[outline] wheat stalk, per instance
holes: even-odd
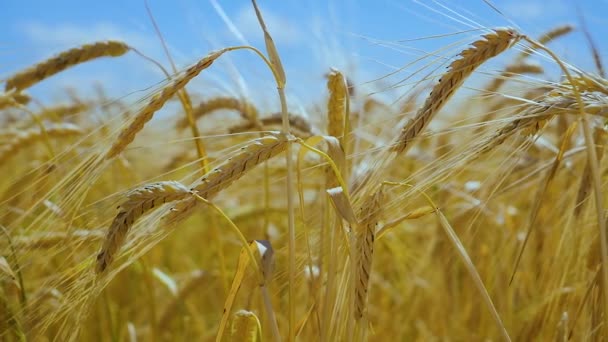
[[[6,80],[5,89],[7,91],[12,90],[19,91],[27,88],[39,82],[72,66],[98,58],[103,57],[114,57],[121,56],[130,50],[129,46],[122,42],[116,41],[103,41],[84,45],[63,52],[55,56],[22,71],[10,77]]]
[[[424,104],[417,113],[414,119],[409,120],[403,128],[395,146],[394,151],[402,154],[409,145],[409,142],[420,134],[436,114],[445,104],[462,84],[468,76],[483,63],[489,59],[498,55],[520,39],[520,35],[512,29],[496,29],[494,32],[484,35],[482,39],[478,40],[472,44],[473,46],[463,51],[459,54],[460,58],[452,62],[448,68],[448,72],[444,75],[434,87],[431,93],[427,98]]]
[[[99,273],[103,272],[111,263],[116,253],[121,247],[131,226],[136,222],[136,220],[151,210],[160,206],[165,203],[182,199],[191,194],[191,190],[179,183],[174,181],[165,181],[148,184],[131,191],[126,195],[127,199],[119,207],[119,212],[114,219],[109,228],[101,250],[97,256],[97,262],[96,271]]]

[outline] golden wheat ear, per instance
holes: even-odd
[[[138,132],[141,131],[146,123],[151,120],[154,114],[163,107],[166,102],[182,89],[186,86],[186,84],[208,67],[218,58],[224,53],[231,49],[223,49],[211,53],[189,68],[182,74],[171,81],[168,85],[163,88],[161,92],[153,96],[149,101],[135,116],[129,125],[120,132],[119,136],[110,148],[106,154],[106,159],[110,159],[121,153],[135,138]]]
[[[285,151],[288,141],[287,137],[279,133],[276,134],[268,135],[253,140],[241,148],[238,153],[205,175],[192,187],[192,191],[197,193],[201,197],[208,200],[229,186],[248,172],[258,165]],[[198,202],[195,198],[185,198],[176,204],[176,205],[169,214],[165,216],[165,220],[170,224],[180,221],[189,216]]]
[[[55,138],[61,138],[79,135],[83,133],[83,130],[79,127],[75,125],[67,123],[59,124],[44,126],[40,129],[33,129],[21,131],[14,135],[10,141],[0,148],[0,164],[5,162],[8,159],[18,153],[19,150],[28,146],[33,143],[46,139]]]
[[[433,118],[443,107],[455,92],[474,71],[486,61],[500,54],[520,39],[522,38],[517,32],[511,29],[496,29],[494,32],[484,35],[481,39],[474,42],[472,47],[466,49],[459,54],[460,58],[454,61],[450,64],[446,73],[433,88],[430,95],[427,98],[424,104],[418,111],[415,117],[407,122],[403,128],[398,138],[393,150],[399,153],[404,153],[410,142],[422,132]]]
[[[5,84],[5,91],[12,91],[10,90],[20,91],[29,87],[47,78],[78,64],[102,57],[116,57],[121,56],[128,52],[130,48],[127,44],[117,41],[103,41],[90,44],[87,44],[68,50],[20,72],[8,78]]]
[[[280,126],[282,123],[282,113],[273,113],[271,115],[259,118],[259,121],[254,122],[250,121],[246,123],[240,124],[233,126],[228,129],[228,133],[241,133],[260,129],[266,130],[276,126]],[[318,130],[314,128],[310,122],[305,117],[295,114],[289,113],[289,120],[291,132],[294,135],[302,138],[306,138],[317,134]],[[259,123],[262,127],[257,127]]]
[[[165,181],[145,185],[131,191],[126,195],[127,199],[119,207],[119,212],[112,222],[109,228],[101,250],[97,257],[97,262],[96,271],[99,273],[103,272],[111,263],[116,253],[123,245],[127,234],[131,227],[140,217],[163,204],[181,199],[190,195],[191,191],[186,187],[180,183],[173,181]]]
[[[376,228],[380,217],[384,194],[381,188],[369,196],[361,208],[359,216],[359,221],[356,228],[357,254],[357,266],[355,280],[355,297],[354,314],[356,321],[363,317],[367,304],[370,276],[371,276]]]

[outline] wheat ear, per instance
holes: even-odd
[[[349,100],[347,82],[344,76],[337,70],[332,70],[328,75],[327,87],[330,93],[327,110],[328,120],[327,130],[329,135],[340,138],[344,135],[346,111],[347,106],[345,102]]]
[[[115,57],[123,55],[130,50],[129,46],[122,42],[116,41],[103,41],[84,45],[63,52],[55,56],[22,71],[10,77],[6,80],[5,91],[14,90],[19,91],[27,88],[47,78],[72,66],[98,58],[103,57]]]
[[[192,187],[192,191],[197,192],[199,196],[208,199],[212,197],[230,185],[256,166],[283,152],[286,148],[288,140],[287,137],[281,134],[271,134],[253,140],[246,145],[242,147],[238,153],[205,175]],[[173,223],[181,220],[188,216],[199,201],[194,198],[186,198],[176,204],[171,213],[165,217],[168,223]]]
[[[488,95],[492,95],[494,93],[510,78],[517,75],[526,73],[531,74],[540,74],[544,72],[543,68],[539,65],[535,64],[526,63],[522,63],[514,64],[507,66],[503,72],[498,76],[493,79],[490,83],[484,90]]]
[[[238,310],[233,316],[231,331],[231,341],[254,342],[258,341],[258,337],[261,333],[260,328],[260,323],[258,318],[253,312],[244,310]]]
[[[199,74],[203,70],[207,68],[218,58],[229,49],[223,49],[211,53],[189,68],[182,74],[174,79],[158,93],[152,97],[144,108],[140,110],[131,122],[128,127],[122,130],[118,138],[113,144],[106,154],[106,159],[111,159],[123,151],[134,139],[136,135],[153,116],[155,112],[162,108],[164,104],[180,90],[185,87],[187,83]]]
[[[46,138],[52,138],[67,137],[81,134],[83,133],[82,129],[75,125],[67,123],[59,124],[46,126],[43,130],[39,129],[34,129],[17,132],[7,144],[0,147],[0,164],[2,163],[15,154],[21,149],[31,144]]]
[[[568,24],[564,25],[560,25],[546,32],[540,36],[537,42],[543,45],[545,45],[550,42],[573,31],[574,30],[574,26]],[[515,60],[516,62],[520,62],[534,52],[534,48],[531,47],[526,49],[519,53]]]
[[[30,98],[28,95],[20,93],[15,93],[12,92],[4,94],[0,94],[0,109],[3,109],[13,107],[18,105],[19,104],[23,105],[27,104],[30,100]]]
[[[384,195],[381,188],[368,197],[361,208],[359,214],[359,221],[356,227],[357,255],[357,265],[356,274],[354,315],[357,320],[362,318],[366,306],[369,287],[369,282],[372,268],[375,234],[380,215]]]
[[[255,106],[247,101],[242,99],[232,97],[220,96],[221,97],[216,97],[200,103],[197,107],[193,109],[193,119],[197,120],[206,115],[218,110],[236,110],[244,118],[251,122],[255,122],[258,116],[258,112]],[[184,129],[190,126],[187,118],[179,121],[177,125],[177,129]]]
[[[119,212],[111,224],[109,228],[101,250],[97,256],[96,272],[102,273],[111,263],[116,253],[121,247],[131,226],[136,222],[136,220],[151,210],[160,206],[165,203],[178,200],[190,195],[191,191],[186,187],[180,183],[173,181],[165,181],[145,185],[131,191],[126,195],[127,199],[119,207]]]
[[[75,103],[73,104],[61,105],[45,108],[37,115],[41,118],[50,118],[55,120],[59,120],[63,118],[69,117],[87,111],[92,107],[88,104],[84,103]]]
[[[484,35],[483,38],[473,43],[473,46],[465,50],[460,53],[460,58],[452,62],[448,68],[448,72],[444,75],[434,87],[431,93],[427,98],[423,106],[418,111],[414,119],[408,121],[402,130],[394,149],[397,153],[403,153],[409,145],[409,142],[420,134],[436,114],[445,104],[462,84],[468,76],[483,63],[489,59],[496,56],[504,51],[522,37],[512,29],[496,29],[494,32]]]
[[[316,135],[318,132],[314,129],[309,121],[305,117],[290,113],[289,116],[290,128],[292,128],[292,134],[302,137],[308,137],[312,135]],[[282,125],[282,113],[274,113],[270,115],[259,119],[259,122],[264,129],[269,126]],[[251,121],[246,123],[233,126],[229,128],[229,133],[239,133],[246,132],[258,129],[256,123]]]

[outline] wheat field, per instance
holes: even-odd
[[[369,58],[379,69],[360,70],[344,56],[342,67],[320,63],[323,71],[307,79],[300,57],[283,49],[280,29],[265,22],[271,2],[244,2],[257,26],[261,44],[227,44],[205,52],[186,66],[174,63],[162,30],[146,2],[158,41],[168,54],[162,61],[128,40],[85,41],[18,70],[2,70],[0,105],[0,338],[4,341],[416,341],[604,341],[608,335],[608,242],[606,234],[606,163],[602,161],[607,140],[608,86],[594,32],[583,19],[544,29],[543,33],[527,32],[508,16],[509,26],[475,24],[476,14],[437,1],[420,11],[439,20],[467,21],[469,28],[436,35],[413,30],[404,41],[352,35],[365,46],[398,52],[399,66]],[[113,95],[114,84],[97,81],[92,88],[78,82],[53,92],[63,94],[63,101],[48,95],[43,85],[68,72],[87,78],[84,65],[119,62],[131,57],[158,77],[130,93]],[[572,34],[585,43],[586,68],[569,61],[558,43]],[[488,12],[507,17],[490,1],[479,1]],[[419,42],[436,44],[436,50],[416,48]],[[223,7],[211,0],[220,16]],[[304,46],[317,52],[325,47]]]

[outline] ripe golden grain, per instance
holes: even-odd
[[[103,57],[114,57],[121,56],[130,50],[129,46],[122,42],[116,41],[103,41],[84,45],[63,52],[55,56],[22,71],[8,78],[5,85],[5,91],[13,90],[18,91],[25,89],[43,80],[72,66],[98,58]]]
[[[484,34],[483,38],[473,43],[473,46],[463,51],[459,54],[460,58],[451,63],[446,74],[441,78],[413,119],[409,120],[403,128],[393,150],[399,153],[403,153],[409,145],[410,141],[419,135],[465,80],[476,69],[487,60],[500,54],[520,39],[519,34],[511,29],[498,29],[493,32],[485,35]]]
[[[369,288],[369,283],[371,274],[374,249],[374,244],[376,229],[381,213],[384,195],[381,188],[368,197],[359,212],[359,221],[355,229],[357,245],[356,249],[357,253],[357,266],[355,278],[355,295],[354,315],[357,320],[362,318],[366,307]]]
[[[332,70],[328,75],[327,87],[330,93],[328,102],[327,113],[328,122],[327,126],[328,134],[335,137],[340,138],[344,135],[345,121],[347,104],[346,103],[349,99],[346,79],[338,70]]]
[[[114,219],[109,228],[101,250],[97,256],[96,272],[102,273],[111,263],[116,253],[121,247],[131,226],[143,215],[165,203],[182,199],[191,193],[190,189],[175,181],[165,181],[145,185],[131,191],[126,195],[127,199],[119,207],[120,211]]]
[[[239,150],[238,154],[218,166],[201,178],[198,182],[193,185],[192,190],[205,199],[209,199],[224,189],[243,176],[256,166],[272,158],[285,150],[288,142],[287,137],[279,133],[268,135],[253,140]],[[165,218],[168,223],[172,223],[180,221],[188,216],[192,211],[198,202],[195,198],[186,198],[178,203]]]
[[[119,136],[109,149],[105,156],[106,159],[111,159],[123,151],[134,139],[137,133],[142,130],[145,124],[152,119],[155,112],[162,108],[165,103],[202,71],[209,67],[219,57],[229,49],[223,49],[211,53],[189,68],[182,74],[174,79],[157,94],[154,95],[143,108],[135,116],[129,125],[121,131]]]

